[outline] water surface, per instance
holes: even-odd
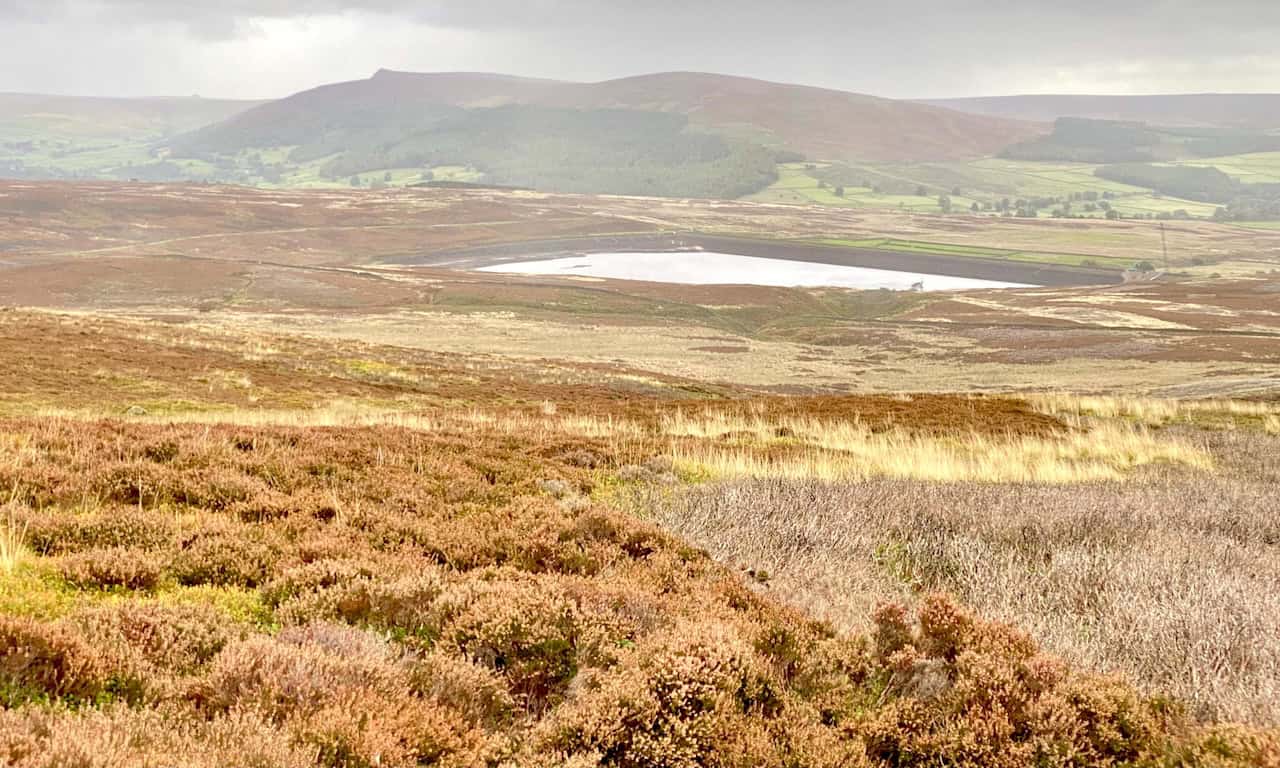
[[[910,290],[918,284],[926,291],[940,291],[1022,287],[1035,287],[1025,284],[859,267],[846,266],[698,251],[654,253],[629,252],[589,254],[545,260],[513,262],[485,267],[479,271],[533,275],[578,276],[701,285],[720,284],[740,284],[785,287],[838,287],[862,289]]]

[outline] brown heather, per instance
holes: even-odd
[[[1029,634],[978,618],[946,597],[895,592],[908,600],[866,610],[854,633],[807,618],[666,532],[589,500],[612,492],[625,463],[605,439],[473,425],[465,429],[313,428],[133,424],[43,419],[0,423],[0,434],[21,436],[22,452],[6,454],[0,466],[17,491],[12,507],[33,552],[0,587],[0,597],[34,617],[0,619],[0,765],[27,768],[74,766],[443,766],[786,767],[906,766],[1273,765],[1280,759],[1275,738],[1261,731],[1204,725],[1173,702],[1044,654]],[[867,488],[781,485],[771,495],[747,486],[727,494],[726,546],[749,511],[769,527],[775,510],[831,509],[825,528],[778,530],[802,552],[838,530],[835,515],[875,507],[878,524],[951,533],[926,542],[945,571],[975,518],[898,517],[855,496],[826,498]],[[1076,531],[1099,552],[1126,535],[1100,516],[1001,523],[1007,512],[991,516],[992,536],[1012,547],[1036,547]],[[879,561],[982,606],[982,593],[930,573],[908,537],[902,550],[882,549]],[[1262,515],[1233,522],[1206,514],[1185,525],[1247,542],[1269,530]],[[663,462],[653,462],[644,485],[694,511],[707,505],[670,488]],[[1048,491],[1025,488],[1022,500],[1041,510]],[[1119,508],[1125,525],[1144,519]],[[958,485],[952,501],[975,490]]]

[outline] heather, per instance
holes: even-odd
[[[624,469],[604,441],[568,437],[522,440],[495,429],[309,428],[134,424],[46,419],[4,422],[6,515],[22,529],[28,552],[15,563],[0,625],[0,761],[17,766],[160,765],[177,753],[190,765],[473,765],[742,766],[955,765],[1250,764],[1276,759],[1275,744],[1260,732],[1201,724],[1175,700],[1141,694],[1121,678],[1099,677],[1048,656],[1022,629],[983,620],[945,596],[929,594],[874,608],[863,631],[847,632],[788,608],[709,556],[651,524],[616,512],[597,500]],[[565,504],[553,482],[584,502]]]

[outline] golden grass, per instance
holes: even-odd
[[[0,522],[0,571],[7,576],[12,575],[24,561],[30,557],[31,553],[26,543],[27,524],[19,521],[14,511],[14,506],[10,503],[5,519]]]
[[[44,408],[37,411],[37,417],[44,419],[88,420],[113,419],[144,424],[168,424],[225,425],[251,427],[331,428],[338,427],[387,426],[433,431],[439,428],[439,420],[424,415],[378,406],[371,406],[349,401],[335,401],[313,408],[223,408],[204,410],[192,410],[140,415],[121,414],[95,409]]]
[[[1185,441],[1158,437],[1144,427],[1120,423],[1105,423],[1089,429],[1076,428],[1063,435],[993,437],[976,434],[938,436],[916,435],[899,430],[875,433],[855,421],[829,422],[807,419],[764,420],[754,419],[735,420],[720,413],[706,418],[691,419],[678,414],[663,425],[671,435],[702,438],[729,437],[740,444],[728,446],[701,441],[673,441],[672,457],[682,472],[717,479],[740,478],[845,481],[878,477],[946,482],[1033,483],[1063,484],[1118,480],[1136,468],[1159,463],[1179,464],[1198,469],[1211,469],[1214,463],[1208,454]],[[769,444],[799,448],[778,453],[758,450]]]
[[[305,428],[394,427],[433,433],[500,434],[543,440],[559,436],[601,441],[618,460],[639,463],[658,455],[671,459],[684,476],[702,479],[753,478],[811,479],[839,481],[879,477],[947,482],[1034,483],[1062,484],[1118,480],[1139,467],[1164,463],[1208,470],[1214,465],[1210,456],[1184,440],[1158,435],[1141,424],[1121,419],[1118,408],[1110,419],[1088,426],[1077,416],[1064,419],[1070,428],[1059,435],[986,435],[960,429],[944,435],[918,434],[902,427],[873,428],[858,420],[772,415],[757,409],[746,415],[717,411],[693,414],[677,411],[646,419],[609,415],[563,413],[551,402],[534,411],[466,409],[440,409],[425,413],[398,411],[383,405],[372,406],[337,400],[313,409],[229,409],[124,417],[129,421],[152,424],[191,424]],[[39,414],[45,418],[96,419],[112,414],[47,409]]]
[[[1271,431],[1271,425],[1280,420],[1280,407],[1265,403],[1236,400],[1179,400],[1117,397],[1113,396],[1084,396],[1061,393],[1030,396],[1027,400],[1046,413],[1057,415],[1080,415],[1111,419],[1124,419],[1150,426],[1160,426],[1180,422],[1219,421],[1261,421],[1267,430]]]
[[[1267,417],[1264,421],[1264,429],[1268,434],[1275,435],[1280,435],[1280,415],[1273,415]]]

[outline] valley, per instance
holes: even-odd
[[[1031,97],[922,103],[718,75],[671,73],[594,82],[388,71],[266,102],[0,97],[0,767],[374,768],[894,768],[951,765],[969,768],[1270,768],[1280,761],[1280,229],[1270,220],[1276,183],[1270,99]]]

